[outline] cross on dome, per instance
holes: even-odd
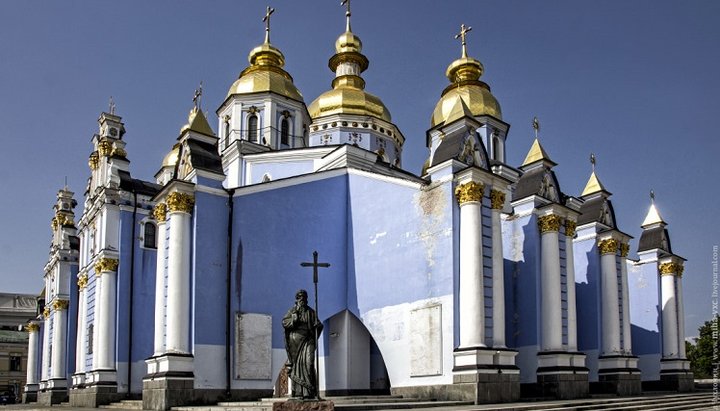
[[[465,58],[467,57],[466,46],[466,37],[467,33],[471,31],[473,27],[466,27],[463,22],[463,24],[461,24],[461,28],[460,32],[456,35],[455,34],[455,39],[461,39],[462,49],[462,57]]]
[[[195,90],[193,97],[193,101],[194,107],[197,110],[201,109],[200,108],[201,99],[202,93],[202,80],[199,85],[199,88]]]
[[[270,43],[270,17],[275,11],[275,9],[269,6],[267,6],[266,13],[262,21],[265,22],[265,43]]]
[[[535,138],[537,139],[540,128],[540,124],[538,119],[535,115],[532,122],[532,126],[535,132]]]
[[[592,154],[591,152],[590,156],[590,160],[592,167],[593,174],[595,172],[596,160],[596,158],[593,152]]]
[[[345,12],[346,20],[346,31],[351,32],[350,16],[351,18],[350,0],[342,0],[340,4],[342,6],[346,6],[346,14]]]
[[[110,114],[114,115],[115,113],[116,106],[112,96],[110,96],[109,101],[109,114]]]

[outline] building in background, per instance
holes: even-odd
[[[0,293],[0,394],[9,394],[19,400],[25,388],[28,364],[28,335],[22,327],[38,315],[38,300],[36,296],[24,294]]]

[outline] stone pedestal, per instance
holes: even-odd
[[[299,400],[289,399],[291,400],[274,402],[272,407],[273,411],[331,411],[335,410],[333,401],[322,400],[318,401],[312,400]]]
[[[585,354],[577,352],[556,351],[538,352],[537,390],[542,397],[553,397],[559,399],[567,399],[584,398],[589,396],[588,368],[585,365]]]
[[[42,391],[37,394],[37,403],[44,406],[49,406],[67,401],[68,397],[67,383],[67,379],[49,379],[43,387]]]
[[[143,409],[150,410],[166,410],[176,406],[186,405],[194,400],[194,357],[190,354],[175,354],[169,353],[147,359],[148,373],[143,379]]]
[[[664,390],[683,392],[689,392],[694,391],[694,377],[690,369],[690,362],[684,359],[661,359],[661,367],[660,378],[663,391]]]
[[[37,396],[39,388],[39,384],[26,384],[24,393],[22,395],[22,402],[26,404],[33,402],[37,402]]]
[[[599,392],[604,393],[610,393],[622,396],[632,396],[641,394],[641,373],[637,366],[638,360],[636,356],[616,355],[599,356],[599,369],[598,373],[599,381]]]
[[[452,389],[455,399],[474,402],[476,404],[518,401],[520,394],[519,369],[515,364],[516,351],[508,349],[498,349],[482,347],[473,348],[457,349],[454,353],[453,382]]]
[[[69,401],[71,406],[76,407],[96,407],[118,401],[123,398],[124,394],[117,392],[117,372],[113,369],[97,369],[86,373],[73,375],[73,385],[69,395]]]

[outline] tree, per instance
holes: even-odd
[[[691,370],[696,378],[711,378],[713,375],[713,370],[716,364],[720,368],[720,316],[716,315],[714,319],[705,322],[699,329],[699,337],[695,338],[695,344],[693,345],[686,342],[687,353],[687,357],[691,364]]]

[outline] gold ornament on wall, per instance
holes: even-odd
[[[107,272],[116,271],[119,264],[118,259],[108,258],[100,258],[95,265],[95,271],[98,276],[103,272]]]
[[[570,220],[566,220],[565,223],[565,235],[569,237],[574,237],[576,230],[577,223],[574,221]]]
[[[57,230],[58,226],[59,226],[59,222],[57,221],[57,217],[53,217],[51,220],[51,227],[53,231]]]
[[[627,257],[629,253],[630,247],[628,243],[621,243],[619,247],[621,257]]]
[[[659,271],[661,276],[666,275],[675,275],[681,277],[684,270],[683,266],[680,264],[671,262],[669,263],[664,263],[659,265]]]
[[[91,170],[96,170],[99,164],[99,156],[97,152],[92,152],[94,153],[91,153],[88,160],[88,164]]]
[[[154,207],[153,211],[153,215],[156,220],[160,223],[165,222],[167,217],[167,205],[164,203],[159,203]]]
[[[461,205],[468,202],[479,202],[482,200],[484,189],[484,184],[478,183],[472,181],[467,183],[463,184],[457,186],[455,190],[455,195],[458,202]]]
[[[112,156],[115,156],[125,158],[127,155],[127,153],[125,149],[121,147],[115,146],[112,151]]]
[[[88,277],[85,273],[78,278],[77,284],[80,290],[84,289],[87,286],[88,282]]]
[[[69,301],[67,300],[62,300],[58,299],[53,302],[53,307],[55,311],[67,309],[69,305]]]
[[[195,200],[193,196],[189,194],[177,192],[173,192],[168,195],[167,200],[167,207],[170,212],[180,212],[191,213],[193,209]]]
[[[497,190],[492,190],[490,194],[491,204],[491,208],[494,209],[499,210],[503,208],[505,201],[505,193],[501,191]]]
[[[112,149],[112,143],[106,140],[101,140],[98,145],[98,149],[99,155],[107,157],[107,156],[111,155]]]
[[[555,232],[559,231],[562,221],[562,217],[555,215],[547,215],[538,218],[538,226],[541,233],[551,232]]]
[[[50,315],[50,311],[49,307],[46,306],[43,311],[43,317],[47,319]]]
[[[598,247],[600,251],[601,254],[616,254],[618,250],[618,241],[614,239],[608,239],[601,241],[598,243]]]

